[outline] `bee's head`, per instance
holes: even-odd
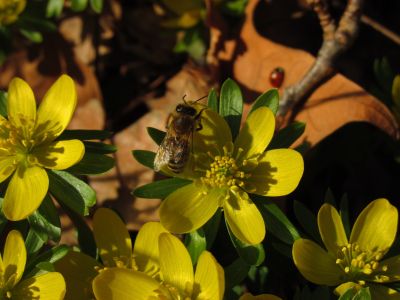
[[[176,108],[176,112],[179,113],[191,116],[195,116],[197,114],[197,110],[193,107],[187,104],[178,104]]]

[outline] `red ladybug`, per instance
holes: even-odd
[[[270,83],[273,87],[278,88],[280,88],[284,80],[284,74],[285,76],[284,69],[280,67],[277,67],[271,72],[269,77]]]

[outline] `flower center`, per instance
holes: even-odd
[[[20,117],[20,126],[15,125],[15,122],[11,122],[4,119],[0,121],[0,154],[1,156],[5,150],[11,155],[24,154],[28,154],[37,143],[33,137],[34,129],[34,120],[22,117]]]
[[[210,168],[206,172],[205,176],[201,178],[202,183],[211,187],[216,188],[228,187],[237,186],[244,186],[243,179],[247,175],[242,171],[240,171],[234,159],[231,156],[226,155],[222,156],[215,156],[214,161],[210,164]]]
[[[154,300],[191,300],[192,298],[192,290],[193,292],[192,285],[188,282],[186,283],[186,287],[184,291],[179,290],[179,289],[172,285],[165,282],[163,282],[158,290],[156,290],[157,296]],[[152,300],[154,299],[149,299]]]
[[[13,157],[14,161],[9,166],[11,167],[21,162],[25,163],[29,165],[34,165],[38,163],[35,155],[33,155],[33,149],[45,141],[48,136],[48,134],[35,135],[35,123],[34,119],[21,116],[19,116],[18,122],[14,122],[4,119],[0,119],[0,158]]]
[[[336,263],[345,273],[344,280],[358,281],[359,284],[364,285],[366,279],[371,279],[372,274],[375,281],[384,282],[389,280],[389,277],[385,273],[388,269],[388,265],[380,265],[379,261],[383,256],[383,251],[365,251],[360,248],[358,244],[354,243],[352,244],[348,244],[338,251],[337,256]]]

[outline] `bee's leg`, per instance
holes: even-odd
[[[201,121],[200,117],[202,112],[206,109],[208,108],[204,108],[202,109],[201,109],[199,113],[193,118],[197,121],[198,121],[197,124],[197,126],[195,130],[198,131],[200,131],[203,127],[201,123]]]
[[[170,113],[167,118],[166,125],[166,129],[168,129],[172,120],[172,113]]]
[[[197,131],[200,131],[203,127],[200,121],[199,123],[198,121],[197,126],[195,130]]]

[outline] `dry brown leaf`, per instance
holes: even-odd
[[[8,85],[13,77],[20,77],[27,81],[34,91],[37,100],[40,101],[43,97],[45,93],[59,76],[65,73],[72,77],[76,84],[78,99],[78,104],[75,115],[70,125],[70,128],[90,129],[103,129],[105,124],[104,113],[102,106],[102,97],[99,85],[96,77],[90,67],[81,62],[73,53],[70,45],[57,35],[49,38],[43,44],[35,46],[29,49],[23,49],[10,55],[6,61],[0,68],[0,89],[7,90]]]
[[[259,2],[255,0],[250,0],[246,10],[246,19],[240,32],[240,36],[238,40],[227,39],[223,26],[214,9],[209,10],[209,22],[211,26],[211,44],[208,60],[215,77],[220,79],[224,70],[232,70],[234,79],[244,87],[244,93],[247,98],[253,100],[257,94],[272,88],[269,82],[270,73],[277,67],[283,67],[286,72],[284,83],[280,90],[280,94],[286,87],[299,81],[316,59],[305,51],[291,48],[271,41],[259,34],[254,26],[253,16]],[[398,125],[391,113],[383,104],[356,84],[340,74],[336,74],[313,93],[297,115],[295,119],[307,123],[305,132],[298,142],[306,140],[313,145],[346,123],[354,121],[364,121],[372,123],[393,137],[399,137],[399,130]]]

